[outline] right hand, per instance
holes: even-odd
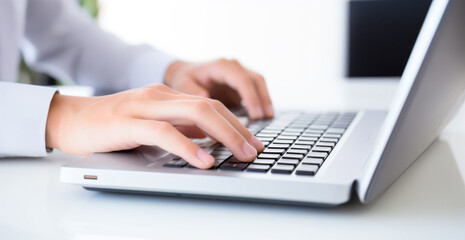
[[[218,101],[202,97],[187,95],[173,90],[162,84],[158,84],[101,97],[74,97],[57,94],[53,97],[50,107],[46,128],[46,147],[55,148],[68,154],[83,155],[98,152],[106,152],[130,149],[143,145],[159,146],[165,150],[181,157],[196,167],[204,169],[209,168],[214,164],[214,158],[191,141],[187,137],[201,136],[205,133],[225,145],[241,161],[251,161],[256,157],[257,153],[263,151],[264,147],[262,143],[240,123],[238,119]]]

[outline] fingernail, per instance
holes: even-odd
[[[203,150],[201,149],[200,148],[197,152],[197,155],[200,160],[206,164],[210,164],[214,162],[214,161],[213,157]]]
[[[274,110],[272,105],[270,105],[266,107],[266,109],[267,115],[271,117],[272,116],[274,116]]]
[[[264,147],[263,143],[254,136],[252,136],[251,142],[253,143],[256,149],[263,149]]]
[[[257,155],[257,150],[253,147],[247,142],[244,142],[242,149],[246,156],[251,157],[253,157]]]

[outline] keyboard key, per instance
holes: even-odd
[[[185,167],[185,168],[198,169],[198,168],[190,164],[187,164]]]
[[[297,145],[313,145],[316,143],[313,141],[308,141],[298,140],[294,143]]]
[[[250,164],[246,169],[246,171],[253,172],[266,172],[270,169],[270,165],[254,164]]]
[[[307,130],[302,134],[322,134],[326,131],[325,130],[309,129]]]
[[[276,159],[280,157],[280,154],[273,154],[263,153],[259,155],[258,158],[265,159]]]
[[[272,173],[278,173],[287,174],[291,174],[295,167],[292,165],[280,164],[276,164],[278,165],[274,165],[271,170]]]
[[[262,142],[262,144],[266,147],[271,143],[269,142]]]
[[[237,171],[241,171],[245,169],[247,167],[248,163],[241,162],[243,163],[235,162],[226,162],[220,166],[220,169],[225,170]]]
[[[340,134],[331,134],[325,133],[323,136],[323,137],[328,138],[341,138],[342,135]]]
[[[300,141],[316,141],[319,139],[316,137],[301,137],[297,140]]]
[[[311,164],[321,166],[323,162],[323,159],[319,158],[310,158],[306,157],[308,158],[303,159],[301,163],[304,164]]]
[[[220,156],[214,156],[215,161],[216,160],[223,161],[229,158],[231,155],[222,155]]]
[[[318,141],[323,142],[328,142],[337,143],[338,141],[338,139],[336,138],[329,138],[323,137]]]
[[[277,140],[294,140],[298,138],[298,136],[281,136],[281,135],[277,137]]]
[[[308,150],[304,149],[296,149],[292,148],[288,150],[287,153],[296,154],[304,154],[304,155],[308,153]]]
[[[308,127],[306,126],[310,125],[306,123],[294,123],[288,126],[288,128],[304,129]]]
[[[314,137],[318,138],[322,136],[321,135],[320,133],[304,133],[300,136],[303,137]]]
[[[345,131],[345,129],[341,128],[332,128],[334,127],[327,129],[326,133],[337,134],[343,134]]]
[[[262,142],[268,142],[273,141],[274,138],[264,137],[258,137],[256,138]]]
[[[347,124],[338,123],[334,123],[330,126],[336,128],[340,128],[345,129],[349,127],[347,126],[351,125],[347,123]]]
[[[302,154],[295,154],[288,153],[284,154],[282,158],[294,159],[298,159],[299,160],[303,158],[305,156]]]
[[[295,174],[297,175],[301,175],[314,176],[317,171],[319,167],[316,165],[312,165],[302,164],[302,165],[297,166]]]
[[[312,129],[321,130],[325,130],[330,126],[326,125],[323,125],[313,124],[309,126],[309,129],[314,130]]]
[[[328,155],[327,153],[323,152],[312,152],[314,151],[310,152],[307,156],[307,157],[314,158],[320,158],[325,159]]]
[[[261,131],[265,131],[264,133],[268,132],[267,131],[271,131],[269,132],[270,134],[271,132],[272,134],[271,130],[272,131],[276,131],[274,132],[272,133],[276,133],[277,132],[280,132],[287,126],[276,126],[270,125],[266,127]]]
[[[228,149],[219,148],[215,149],[213,152],[212,150],[212,154],[216,154],[216,153],[220,154],[224,154],[226,153],[231,154],[231,153]]]
[[[286,140],[276,139],[276,140],[272,142],[275,144],[292,144],[293,142],[293,140]]]
[[[291,132],[300,133],[304,131],[306,129],[304,128],[287,128],[286,127],[285,132]]]
[[[214,150],[217,151],[223,151],[221,150],[229,151],[225,146],[222,146],[218,147]]]
[[[265,130],[260,131],[260,133],[267,134],[278,134],[282,131],[280,130],[269,130],[263,129]]]
[[[298,136],[302,133],[298,132],[289,132],[285,131],[281,133],[280,136]]]
[[[289,144],[275,144],[273,143],[269,145],[268,148],[287,148],[291,145]]]
[[[186,161],[182,159],[176,160],[172,159],[174,160],[172,160],[164,164],[163,167],[174,168],[183,168],[187,163]]]
[[[312,150],[312,151],[317,152],[331,152],[332,148],[330,147],[314,147]]]
[[[283,159],[285,158],[278,160],[277,164],[278,163],[279,164],[283,164],[298,165],[299,164],[299,160],[295,159]]]
[[[257,137],[270,138],[274,138],[279,135],[277,134],[268,134],[260,133],[255,136]]]
[[[264,153],[268,153],[281,154],[285,152],[285,149],[273,148],[267,148],[262,152]]]
[[[345,122],[349,123],[354,119],[350,117],[340,117],[336,119],[335,122]]]
[[[291,149],[301,149],[310,150],[312,146],[313,145],[293,145]]]
[[[214,164],[211,169],[216,169],[225,161],[223,160],[215,160]]]
[[[271,165],[275,163],[275,160],[271,159],[263,159],[257,158],[259,159],[256,159],[252,162],[255,164],[260,164]]]
[[[244,162],[240,160],[233,156],[231,157],[227,160],[227,162],[236,163],[240,163]]]
[[[336,143],[328,142],[317,142],[315,146],[327,147],[331,147],[334,148],[335,144]]]

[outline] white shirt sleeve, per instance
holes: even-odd
[[[105,32],[96,25],[93,19],[80,9],[76,1],[66,0],[34,0],[27,3],[24,38],[21,47],[26,62],[36,70],[47,73],[61,80],[76,82],[83,85],[93,86],[98,90],[104,90],[119,91],[155,83],[162,83],[166,69],[175,59],[146,45],[130,46],[111,34]]]
[[[56,90],[51,88],[36,86],[14,83],[0,82],[0,108],[2,116],[0,118],[0,157],[13,156],[45,156],[47,152],[45,144],[45,132],[48,113],[51,100],[56,92]]]

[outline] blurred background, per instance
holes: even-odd
[[[340,98],[343,104],[345,94],[361,84],[385,88],[384,94],[392,95],[409,55],[431,0],[352,0],[197,0],[80,0],[81,5],[91,15],[95,17],[97,22],[103,29],[116,35],[131,44],[148,44],[180,59],[191,61],[206,61],[221,57],[237,59],[246,66],[264,75],[267,80],[274,102],[280,103],[282,99],[291,96],[316,96],[305,100],[323,100],[331,98]],[[36,77],[31,82],[42,84],[60,84],[60,82],[45,76]],[[370,107],[365,98],[361,98],[362,107]],[[291,107],[286,102],[277,107]]]

